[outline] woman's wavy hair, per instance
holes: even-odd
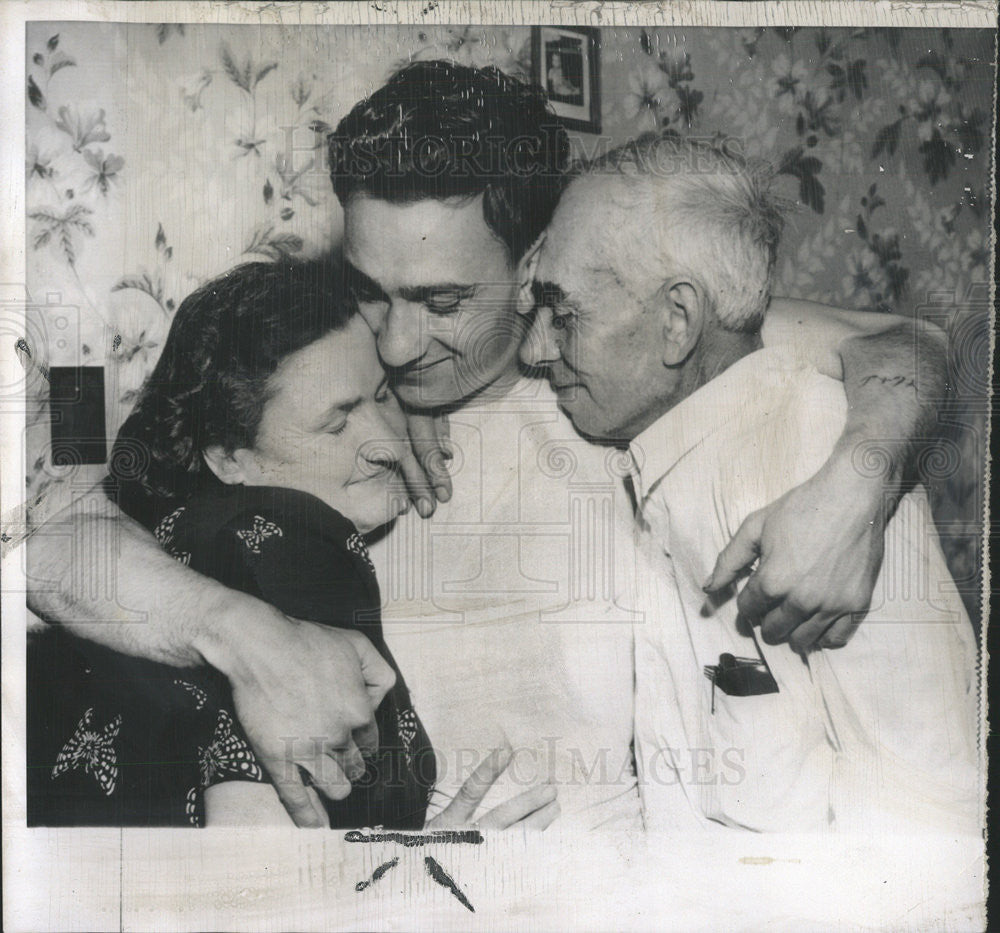
[[[202,451],[210,445],[220,445],[229,452],[254,445],[263,410],[273,391],[269,381],[283,359],[332,331],[343,329],[356,310],[345,290],[340,260],[331,257],[323,260],[243,263],[197,289],[180,304],[158,362],[144,385],[135,408],[119,433],[110,460],[111,478],[129,486],[127,500],[139,493],[141,498],[183,498],[217,481],[203,462]]]

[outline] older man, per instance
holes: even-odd
[[[868,619],[844,649],[793,652],[770,647],[741,612],[732,587],[708,596],[703,588],[718,550],[748,516],[809,477],[835,451],[847,412],[840,387],[786,347],[763,349],[761,339],[781,221],[765,173],[715,147],[674,138],[649,138],[616,151],[571,183],[531,263],[538,309],[523,355],[533,365],[546,365],[560,404],[580,431],[592,437],[629,442],[641,534],[659,573],[647,580],[664,610],[637,627],[636,751],[647,827],[663,829],[708,822],[756,830],[975,830],[978,823],[976,652],[971,626],[948,575],[922,489],[905,493],[888,525],[885,562]],[[861,446],[856,459],[859,484],[870,452]],[[835,523],[838,504],[831,501],[823,513]]]

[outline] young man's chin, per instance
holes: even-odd
[[[412,411],[432,413],[433,411],[464,401],[461,397],[456,398],[454,392],[448,391],[438,391],[431,387],[418,385],[398,385],[393,388],[397,396],[407,409]]]
[[[429,378],[429,372],[422,379],[412,378],[394,383],[393,388],[398,398],[410,409],[418,411],[430,411],[459,404],[476,394],[476,388],[457,384],[454,378]]]

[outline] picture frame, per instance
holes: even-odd
[[[532,30],[532,80],[544,89],[554,111],[567,129],[594,134],[601,133],[600,52],[600,30],[592,27],[534,26]]]

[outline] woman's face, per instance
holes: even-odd
[[[407,508],[407,497],[395,470],[402,448],[407,444],[405,418],[387,385],[376,351],[374,338],[363,318],[355,316],[342,331],[334,331],[285,358],[268,383],[273,395],[265,405],[254,448],[233,454],[241,468],[244,483],[295,489],[315,495],[354,522],[362,534],[387,523]]]

